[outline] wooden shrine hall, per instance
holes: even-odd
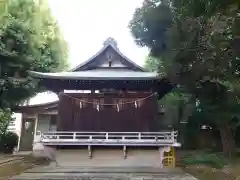
[[[180,146],[177,140],[177,132],[171,130],[163,132],[158,124],[161,119],[159,115],[158,101],[174,87],[166,78],[160,76],[155,72],[148,72],[123,55],[119,50],[116,41],[112,38],[108,38],[104,43],[102,49],[87,61],[66,72],[53,73],[31,72],[29,74],[50,91],[55,92],[59,96],[59,101],[35,106],[23,106],[18,109],[23,113],[22,134],[21,132],[20,147],[24,147],[24,143],[27,131],[26,124],[26,119],[34,121],[34,126],[33,131],[34,133],[32,150],[36,152],[40,150],[54,161],[61,166],[150,166],[163,167],[164,156],[165,152],[172,153],[174,148]],[[174,164],[174,157],[172,154],[171,159],[172,164]]]

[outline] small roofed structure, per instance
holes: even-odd
[[[34,143],[33,148],[35,151],[40,149],[44,150],[46,154],[58,163],[64,166],[69,166],[73,164],[80,166],[100,166],[99,162],[103,166],[154,166],[163,167],[164,151],[170,151],[172,147],[181,146],[177,141],[177,132],[171,130],[162,132],[158,124],[161,120],[158,111],[158,105],[157,100],[160,99],[174,87],[166,78],[160,76],[154,72],[148,72],[129,59],[120,52],[118,48],[117,43],[113,38],[108,38],[104,43],[102,49],[88,60],[72,69],[66,72],[51,73],[33,72],[28,72],[32,77],[40,80],[41,85],[45,86],[49,90],[57,93],[59,97],[59,101],[42,106],[28,107],[21,107],[20,110],[25,113],[25,118],[23,121],[23,131],[22,136],[26,135],[27,127],[24,123],[29,122],[34,122]],[[67,93],[66,90],[89,90],[89,93]],[[20,146],[24,147],[24,137],[21,137]],[[65,161],[63,160],[70,157],[71,161]],[[110,159],[98,162],[102,158]],[[29,114],[33,115],[32,120]],[[120,155],[122,150],[123,156]]]

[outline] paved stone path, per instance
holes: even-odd
[[[147,168],[108,168],[77,168],[52,167],[49,166],[45,167],[34,168],[20,175],[11,178],[11,180],[51,180],[107,180],[197,180],[197,179],[183,172],[179,168],[173,169],[169,169]]]

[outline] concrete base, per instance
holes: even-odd
[[[68,167],[156,167],[163,168],[164,152],[170,152],[170,147],[148,148],[144,148],[138,147],[140,148],[122,147],[117,148],[115,147],[102,147],[104,148],[96,147],[93,148],[89,146],[85,148],[79,149],[57,149],[53,147],[48,146],[44,146],[44,151],[41,151],[41,156],[45,156],[52,160],[57,166]]]
[[[89,155],[89,151],[86,149],[79,149],[77,150],[56,150],[55,155],[56,161],[58,166],[73,167],[75,166],[80,167],[161,167],[160,160],[160,154],[158,149],[153,150],[149,150],[133,149],[127,151],[126,156],[124,156],[123,150],[119,149],[97,149],[92,151],[92,155],[90,157]]]
[[[119,180],[140,180],[144,179],[159,180],[195,180],[197,179],[183,172],[178,168],[161,168],[161,157],[164,151],[168,151],[169,148],[164,147],[157,149],[133,149],[129,148],[125,152],[124,149],[104,148],[105,149],[96,148],[90,151],[90,148],[82,149],[55,149],[47,146],[42,154],[46,156],[53,159],[52,164],[44,167],[37,167],[27,171],[20,175],[10,178],[13,180],[62,180],[66,179],[73,180],[79,179],[80,180]]]
[[[18,152],[14,152],[13,155],[19,156],[30,155],[34,153],[31,151],[16,151]]]

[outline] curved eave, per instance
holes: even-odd
[[[70,80],[159,80],[163,78],[160,76],[157,75],[159,74],[152,72],[138,72],[126,71],[122,72],[106,71],[92,71],[72,72],[52,73],[44,73],[32,71],[31,72],[30,70],[29,75],[35,78],[41,79]]]
[[[43,103],[39,104],[32,105],[28,105],[18,106],[13,109],[15,111],[13,112],[19,113],[31,111],[42,111],[47,110],[51,108],[57,108],[58,106],[59,100],[55,100],[57,101]]]

